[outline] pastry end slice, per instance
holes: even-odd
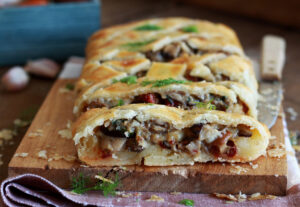
[[[77,149],[79,159],[83,162],[91,166],[107,166],[136,165],[159,166],[186,165],[192,165],[198,162],[218,161],[227,162],[248,162],[257,159],[259,156],[264,155],[270,138],[270,133],[266,127],[251,117],[237,114],[229,114],[224,112],[212,110],[201,110],[197,109],[186,111],[176,108],[153,104],[133,104],[109,109],[105,108],[97,109],[92,109],[81,115],[74,125],[73,130],[74,141]]]

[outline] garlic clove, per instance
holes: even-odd
[[[36,75],[39,76],[50,78],[54,78],[56,76],[60,69],[60,66],[55,62],[54,61],[49,59],[43,58],[44,59],[33,60],[35,61],[30,61],[26,64],[25,69],[28,72]]]
[[[29,77],[25,70],[22,67],[16,66],[10,69],[3,75],[1,80],[2,84],[6,90],[11,91],[17,91],[21,90],[27,86],[29,82]]]

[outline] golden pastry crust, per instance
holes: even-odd
[[[197,105],[198,101],[205,104],[211,104],[217,108],[215,109],[235,113],[246,114],[256,118],[257,114],[256,105],[257,101],[256,94],[243,85],[235,82],[220,82],[216,84],[205,82],[194,82],[183,84],[173,84],[160,87],[154,87],[150,84],[146,86],[142,86],[143,80],[142,78],[137,84],[116,83],[104,88],[97,89],[90,95],[81,94],[75,101],[74,112],[77,116],[88,109],[106,107],[111,108],[117,106],[119,101],[122,101],[122,104],[143,103],[153,103],[153,100],[145,100],[149,95],[156,99],[156,103],[187,109],[193,109],[201,106]],[[208,105],[203,105],[202,107],[208,107]]]
[[[193,164],[197,162],[217,161],[238,162],[247,162],[255,159],[264,154],[269,140],[270,134],[266,127],[251,117],[237,114],[231,114],[219,111],[211,110],[201,110],[197,109],[188,111],[161,105],[137,104],[133,104],[109,109],[105,108],[99,109],[93,109],[83,114],[74,125],[73,132],[75,144],[77,148],[79,159],[91,166],[104,166],[141,164],[144,159],[144,165],[157,166]],[[137,139],[140,136],[123,138],[110,136],[99,132],[103,127],[107,127],[116,120],[135,120],[134,127],[147,128],[146,123],[155,123],[168,125],[166,132],[170,140],[171,133],[177,130],[184,131],[192,127],[202,125],[199,132],[199,137],[184,146],[190,150],[193,145],[198,146],[196,153],[189,152],[185,149],[174,150],[170,148],[162,147],[160,142],[156,143],[155,139],[148,140],[142,151],[136,151],[127,149],[127,140]],[[251,132],[249,136],[239,134],[232,137],[230,146],[235,146],[234,155],[223,156],[214,154],[213,151],[208,151],[202,146],[210,140],[201,139],[203,134],[212,133],[207,130],[212,126],[221,126],[223,131],[218,136],[224,137],[227,131],[238,129],[242,126],[247,127]],[[185,135],[176,143],[179,145],[185,142]],[[219,139],[216,136],[210,143]],[[142,124],[137,126],[136,122]],[[107,153],[108,148],[111,152]]]
[[[91,67],[97,70],[101,70],[100,65],[106,66],[118,73],[122,72],[126,75],[140,75],[144,76],[146,74],[138,72],[149,70],[153,62],[169,62],[185,54],[190,56],[195,55],[200,57],[209,53],[215,56],[223,55],[227,57],[231,55],[235,55],[246,61],[241,46],[237,37],[233,30],[222,24],[217,24],[206,21],[183,18],[158,18],[139,21],[107,28],[96,32],[89,40],[86,49],[86,62],[84,68]],[[103,78],[100,73],[94,72],[92,78],[88,70],[84,69],[76,87],[79,92],[93,84],[102,81],[109,82],[113,79],[108,76]],[[251,72],[247,72],[247,74],[237,74],[241,79],[235,78],[236,70],[225,67],[221,67],[222,73],[228,73],[230,80],[240,82],[253,89],[256,87]],[[231,64],[238,64],[247,69],[253,67],[247,63],[243,65],[239,64],[240,60],[230,58]],[[196,69],[196,77],[207,75],[207,71],[203,73]],[[140,29],[149,25],[157,29]],[[219,68],[214,66],[212,72]],[[249,74],[249,81],[245,80]],[[204,80],[215,82],[207,78]]]

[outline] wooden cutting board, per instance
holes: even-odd
[[[230,164],[214,163],[197,164],[193,166],[160,167],[128,166],[124,168],[116,168],[108,167],[94,168],[85,166],[76,160],[76,151],[72,139],[62,138],[58,132],[66,127],[68,120],[73,120],[72,109],[75,96],[74,92],[63,92],[66,84],[76,81],[73,79],[59,79],[55,83],[18,148],[15,155],[9,163],[9,176],[14,176],[25,173],[34,173],[43,176],[63,188],[70,188],[71,179],[81,172],[85,175],[90,176],[100,173],[103,175],[113,176],[117,170],[122,184],[121,190],[135,191],[180,192],[203,193],[217,193],[236,194],[240,192],[248,194],[252,194],[257,192],[278,195],[285,195],[286,191],[287,177],[287,166],[286,157],[276,158],[266,157],[262,156],[251,164],[236,164],[235,166]],[[271,144],[277,144],[284,143],[283,121],[280,116],[270,133],[277,138],[271,140]],[[48,159],[38,157],[38,153],[44,149]],[[29,153],[26,157],[16,156],[20,153]]]

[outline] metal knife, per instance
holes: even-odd
[[[282,76],[282,72],[285,61],[285,52],[286,44],[285,40],[281,37],[276,36],[272,35],[265,35],[262,42],[261,67],[261,79],[259,87],[259,92],[260,94],[258,104],[258,120],[263,123],[267,125],[269,129],[275,124],[280,108],[283,95],[282,94],[283,92],[281,80]]]

